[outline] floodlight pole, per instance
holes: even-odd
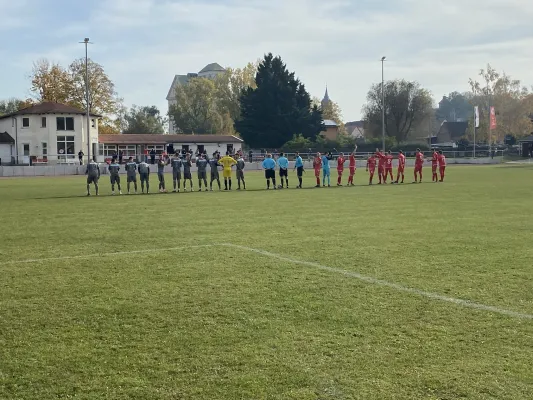
[[[86,119],[87,141],[87,159],[89,164],[91,159],[90,156],[91,152],[90,129],[90,116],[89,93],[89,85],[88,62],[88,46],[89,42],[89,38],[85,38],[83,42],[79,42],[85,44],[85,81],[86,113]]]
[[[385,107],[384,86],[384,60],[385,62],[386,58],[384,55],[381,60],[382,66],[382,83],[381,87],[382,101],[382,151],[385,152]]]

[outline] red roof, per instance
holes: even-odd
[[[241,143],[244,141],[236,136],[228,135],[187,135],[183,134],[179,135],[151,134],[99,134],[99,142],[106,144],[133,144],[140,145],[144,144],[151,145],[177,143]]]
[[[58,103],[50,102],[42,102],[42,103],[30,106],[19,110],[13,113],[7,114],[0,117],[2,119],[10,117],[19,115],[40,114],[68,114],[85,115],[86,111],[67,105]],[[91,116],[100,117],[102,116],[92,113],[91,112]]]

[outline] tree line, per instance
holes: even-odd
[[[190,79],[187,84],[177,86],[175,90],[175,104],[170,107],[168,114],[162,114],[156,106],[134,106],[126,108],[115,90],[114,84],[100,64],[89,59],[89,111],[103,116],[100,126],[100,133],[164,133],[168,123],[172,123],[178,132],[186,134],[236,134],[241,136],[248,145],[255,148],[311,147],[315,144],[324,145],[324,138],[319,134],[324,130],[323,119],[335,120],[339,129],[338,146],[350,145],[355,141],[348,137],[339,105],[333,101],[321,106],[319,98],[311,98],[304,85],[287,67],[281,57],[268,54],[263,58],[242,68],[231,68],[211,79],[198,77]],[[517,80],[488,66],[481,70],[478,77],[469,79],[470,92],[453,92],[443,98],[435,109],[432,94],[415,81],[396,80],[373,84],[367,94],[367,100],[362,108],[365,141],[379,140],[382,134],[382,88],[384,93],[385,134],[389,145],[423,140],[435,134],[443,121],[469,121],[469,127],[464,139],[473,140],[474,106],[478,106],[480,111],[480,126],[475,134],[478,142],[488,141],[489,135],[489,107],[495,107],[497,116],[497,128],[491,132],[492,141],[502,141],[505,135],[524,136],[533,132],[533,94]],[[43,60],[35,61],[31,75],[30,98],[0,101],[0,115],[12,112],[37,102],[50,101],[66,104],[83,109],[87,107],[85,92],[85,59],[77,59],[66,67]]]

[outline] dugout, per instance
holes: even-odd
[[[533,157],[533,135],[517,140],[520,145],[520,150],[522,157]]]

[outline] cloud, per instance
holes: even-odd
[[[174,75],[197,71],[210,62],[238,67],[263,56],[267,52],[281,55],[290,69],[294,70],[314,96],[322,96],[327,82],[331,98],[340,104],[346,119],[358,119],[370,84],[381,80],[381,56],[387,55],[386,79],[403,78],[418,81],[433,92],[436,100],[449,91],[468,89],[467,81],[488,63],[516,78],[529,79],[533,56],[529,54],[533,44],[530,22],[533,18],[533,10],[525,0],[446,0],[328,0],[224,0],[97,0],[87,11],[88,17],[79,19],[81,13],[72,11],[78,17],[70,23],[52,25],[44,17],[42,23],[49,27],[49,41],[54,44],[18,55],[21,64],[40,54],[71,61],[84,53],[76,42],[88,35],[94,43],[90,48],[90,56],[104,66],[128,104],[154,104],[166,111],[165,97]]]

